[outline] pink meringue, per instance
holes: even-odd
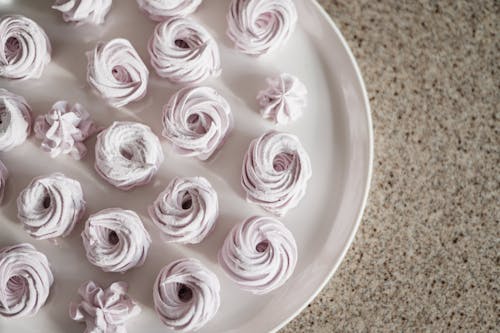
[[[267,79],[268,88],[259,92],[257,98],[261,107],[261,113],[264,118],[273,120],[276,123],[286,125],[291,121],[295,121],[302,115],[303,111],[307,104],[307,90],[305,86],[298,78],[286,73],[283,73],[276,77]]]
[[[270,212],[282,217],[287,211],[296,206],[305,194],[307,183],[312,175],[309,157],[297,137],[291,134],[275,131],[270,131],[251,142],[249,149],[244,158],[241,181],[243,187],[247,193],[247,201],[257,204]]]
[[[86,209],[86,203],[83,197],[83,192],[80,183],[76,180],[67,177],[61,173],[54,173],[50,175],[35,178],[20,194],[17,200],[18,214],[18,218],[23,224],[25,231],[31,236],[36,239],[49,239],[59,237],[65,237],[69,235],[78,221],[81,219]]]
[[[186,259],[176,260],[162,269],[157,278],[154,286],[153,297],[155,309],[163,323],[169,328],[178,331],[193,331],[198,330],[214,317],[220,306],[220,284],[216,275],[204,266],[197,259]]]
[[[89,262],[107,272],[125,272],[129,269],[143,265],[147,256],[151,242],[151,238],[144,226],[139,216],[134,211],[115,208],[103,210],[90,216],[86,222],[84,231],[82,233],[83,242]]]
[[[0,204],[2,203],[5,191],[6,184],[8,177],[8,170],[1,160],[0,161]]]
[[[255,216],[248,219],[242,223],[235,226],[230,232],[224,242],[218,256],[219,263],[230,279],[237,283],[241,288],[255,294],[265,294],[282,286],[291,277],[297,262],[297,248],[295,240],[291,232],[280,222],[274,218],[268,217],[259,217]]]
[[[67,101],[59,101],[54,104],[48,114],[38,116],[35,121],[34,131],[37,138],[43,140],[41,144],[42,149],[50,153],[50,157],[54,158],[61,154],[69,154],[78,161],[86,155],[87,150],[83,142],[92,134],[97,130],[87,111],[79,103],[75,103],[72,107]]]
[[[259,56],[272,51],[278,48],[288,41],[295,27],[298,19],[296,9],[292,0],[232,0],[230,10],[227,16],[228,25],[228,29],[227,33],[229,37],[235,44],[235,48],[246,54],[254,56]]]
[[[51,61],[51,44],[44,30],[34,21],[26,17],[19,15],[7,15],[0,18],[0,77],[11,79],[19,79],[40,78],[45,67]]]
[[[182,155],[196,157],[201,160],[207,160],[221,147],[232,128],[233,122],[233,118],[229,104],[215,89],[208,87],[186,87],[177,92],[169,101],[165,106],[163,112],[163,121],[164,129],[162,135],[170,141],[177,152]]]
[[[111,8],[112,0],[56,0],[52,8],[61,12],[63,16],[63,21],[68,22],[81,23],[100,24],[104,23],[105,18]]]
[[[87,79],[90,85],[112,106],[118,108],[135,101],[142,99],[146,93],[149,72],[147,68],[137,52],[129,41],[125,39],[117,38],[105,43],[99,42],[94,50],[87,53],[88,62],[87,73]]]
[[[95,150],[95,170],[109,183],[122,190],[129,190],[134,187],[147,184],[157,172],[164,159],[163,153],[159,139],[151,130],[148,126],[139,123],[122,121],[116,121],[109,127],[98,135]]]
[[[127,295],[128,286],[126,282],[115,282],[105,289],[101,288],[98,284],[93,281],[89,281],[81,285],[78,292],[82,299],[79,303],[71,303],[69,310],[70,316],[74,321],[85,322],[86,326],[85,333],[126,333],[126,321],[139,314],[141,310],[138,304]]]
[[[202,0],[136,0],[141,10],[148,14],[151,19],[157,21],[163,21],[169,18],[174,17],[184,17],[196,11],[200,4],[201,4]]]
[[[217,194],[209,182],[204,177],[194,177],[178,178],[173,179],[167,187],[158,197],[154,203],[149,209],[149,214],[152,220],[160,230],[165,241],[168,242],[186,244],[193,244],[200,243],[212,230],[218,217],[218,199]]]
[[[0,151],[9,151],[15,147],[20,145],[25,142],[31,131],[31,124],[32,120],[30,107],[22,96],[14,94],[6,90],[0,88]]]
[[[221,67],[219,49],[217,43],[205,28],[191,19],[183,18],[174,18],[157,25],[153,35],[149,42],[148,49],[151,56],[151,64],[154,68],[159,76],[165,78],[174,83],[198,84],[211,76],[216,77],[220,75],[221,71]]]
[[[46,302],[50,292],[54,279],[47,257],[42,253],[36,250],[31,244],[24,243],[4,248],[0,250],[0,316],[15,318],[31,316],[35,315]]]

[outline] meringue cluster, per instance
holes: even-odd
[[[32,120],[31,113],[31,108],[23,97],[10,92],[8,90],[0,88],[0,151],[9,151],[15,147],[20,145],[25,142],[31,131],[31,124]]]
[[[102,24],[112,5],[112,0],[56,0],[52,8],[61,12],[65,22],[98,24]]]
[[[148,14],[151,19],[157,21],[163,21],[173,17],[183,17],[195,12],[198,7],[202,2],[202,0],[136,0],[141,10]]]
[[[0,205],[3,201],[3,200],[6,184],[8,176],[8,170],[2,161],[0,159]]]

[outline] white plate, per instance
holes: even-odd
[[[0,246],[29,241],[47,255],[52,264],[56,280],[48,302],[34,318],[0,320],[0,332],[83,332],[83,325],[72,321],[68,315],[68,304],[77,298],[77,289],[82,282],[91,279],[105,285],[117,280],[128,281],[130,293],[140,304],[143,310],[141,314],[128,322],[128,332],[168,332],[154,313],[152,306],[152,285],[157,274],[163,266],[180,257],[197,257],[216,273],[221,282],[221,307],[215,318],[200,331],[205,332],[263,332],[277,329],[293,318],[323,287],[340,263],[354,237],[365,203],[370,180],[373,144],[369,107],[362,79],[354,59],[338,29],[315,1],[297,0],[300,25],[287,45],[273,54],[257,60],[234,51],[225,35],[228,0],[206,0],[194,16],[213,32],[221,48],[223,75],[219,78],[204,83],[217,88],[231,103],[235,117],[235,128],[230,138],[214,160],[207,163],[176,156],[163,140],[166,159],[158,175],[150,185],[128,192],[122,192],[105,183],[94,171],[93,139],[88,141],[89,155],[81,162],[63,157],[52,159],[39,148],[39,143],[33,136],[24,145],[0,156],[10,171],[6,195],[0,216]],[[265,296],[255,296],[240,290],[226,277],[216,261],[216,254],[227,233],[233,225],[254,214],[264,214],[263,210],[245,202],[240,182],[241,163],[250,141],[274,126],[259,115],[255,95],[265,84],[265,77],[282,72],[289,72],[301,78],[310,91],[308,111],[301,120],[287,127],[278,128],[298,135],[311,157],[313,176],[306,195],[299,206],[282,219],[295,235],[298,244],[299,260],[294,274],[283,287]],[[60,14],[49,7],[54,0],[0,0],[0,14],[15,13],[31,17],[45,29],[53,44],[53,59],[40,80],[12,81],[0,80],[0,86],[26,97],[36,114],[46,113],[54,102],[62,99],[83,103],[100,125],[108,125],[115,119],[137,120],[149,124],[157,134],[161,133],[161,107],[177,88],[151,73],[146,99],[119,110],[109,107],[91,91],[85,80],[86,62],[84,52],[93,48],[97,41],[120,37],[128,38],[148,65],[147,42],[155,24],[139,12],[135,0],[115,1],[104,27],[76,27],[63,23]],[[116,206],[136,210],[153,236],[153,245],[144,267],[121,274],[104,273],[86,260],[80,236],[83,221],[68,238],[60,240],[57,245],[47,241],[35,241],[25,234],[16,218],[16,197],[34,176],[60,171],[82,182],[88,205],[88,214]],[[175,175],[187,176],[200,175],[207,177],[219,193],[221,212],[215,231],[199,246],[164,245],[147,215],[146,208]]]

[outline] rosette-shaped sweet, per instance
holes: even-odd
[[[184,17],[196,11],[198,7],[202,2],[202,0],[137,0],[139,6],[152,20],[159,21],[163,21],[173,17]]]
[[[86,222],[82,237],[88,260],[94,265],[99,267],[106,272],[124,272],[134,267],[141,266],[145,262],[151,242],[150,236],[143,224],[139,216],[133,211],[116,208],[112,208],[103,210],[90,216]]]
[[[112,0],[56,0],[52,8],[61,12],[65,22],[100,24],[104,22],[106,16],[111,8]]]
[[[94,50],[87,53],[88,62],[87,73],[87,79],[90,85],[112,106],[117,108],[138,100],[144,97],[146,93],[149,71],[137,52],[128,40],[117,38],[105,43],[99,42]]]
[[[86,326],[85,333],[126,333],[126,329],[125,325],[127,320],[139,314],[141,310],[138,304],[127,295],[128,285],[124,282],[114,282],[108,288],[104,289],[92,281],[88,281],[79,288],[78,292],[82,299],[79,303],[71,303],[69,310],[70,317],[76,321],[85,322]]]
[[[31,124],[32,120],[31,113],[31,108],[23,97],[12,93],[5,89],[0,89],[0,151],[8,151],[25,142],[31,131]]]
[[[20,194],[17,200],[18,218],[23,224],[24,228],[28,234],[36,239],[49,239],[59,237],[65,237],[69,235],[77,222],[82,218],[86,208],[86,203],[83,197],[83,192],[80,183],[76,180],[67,177],[60,173],[55,173],[50,175],[35,178]]]
[[[227,33],[229,37],[235,44],[235,48],[246,54],[254,56],[259,56],[274,50],[284,44],[289,38],[293,32],[297,22],[297,14],[295,6],[292,0],[232,0],[230,10],[227,17],[228,25],[228,29]]]
[[[148,126],[139,123],[122,121],[117,121],[98,135],[95,150],[95,170],[109,183],[122,190],[129,190],[136,186],[147,184],[157,172],[160,165],[163,161],[164,157],[160,142],[158,138],[151,130]]]
[[[227,274],[229,278],[235,282],[243,289],[255,294],[264,294],[268,293],[284,284],[292,274],[295,268],[297,260],[297,248],[295,240],[291,232],[280,222],[276,218],[255,216],[246,220],[232,229],[225,240],[218,256],[219,263]]]
[[[7,15],[0,18],[0,77],[11,79],[19,79],[40,78],[45,67],[51,61],[51,44],[44,30],[34,21],[26,17],[19,15]]]
[[[248,201],[259,205],[270,212],[282,217],[287,211],[297,205],[305,193],[308,181],[312,174],[309,157],[296,136],[286,133],[275,131],[271,131],[252,141],[244,159],[242,171],[242,185],[246,192]]]
[[[8,170],[1,160],[0,161],[0,204],[2,203],[4,195],[6,184],[6,183],[8,176]]]
[[[305,86],[298,78],[286,73],[283,73],[278,76],[267,80],[268,88],[259,92],[257,98],[258,101],[261,107],[261,113],[264,118],[273,120],[275,123],[285,125],[297,119],[302,115],[303,111],[307,104],[307,90]]]
[[[161,77],[166,78],[173,83],[197,84],[212,76],[216,77],[220,75],[221,71],[221,67],[219,49],[217,43],[206,29],[195,21],[185,18],[174,18],[157,25],[153,35],[149,42],[148,49],[151,56],[151,63],[157,74]]]
[[[78,160],[84,157],[87,151],[84,141],[97,130],[94,123],[90,118],[89,113],[78,103],[71,105],[65,101],[59,101],[54,104],[48,114],[38,116],[35,121],[34,127],[34,131],[37,138],[42,140],[41,146],[43,150],[49,152],[51,157],[54,158],[61,154],[68,154]]]
[[[4,248],[0,250],[0,316],[16,318],[35,315],[45,303],[49,295],[54,279],[47,257],[42,253],[36,250],[31,244],[24,243]]]
[[[181,155],[196,157],[201,160],[206,160],[214,154],[223,144],[233,125],[233,118],[230,106],[226,100],[214,89],[209,87],[187,87],[182,89],[173,96],[165,106],[163,112],[163,121],[164,129],[162,135],[171,142],[175,150]]]
[[[194,331],[199,329],[212,319],[218,310],[220,305],[220,284],[216,275],[205,267],[197,259],[180,259],[164,267],[159,274],[154,285],[153,296],[155,309],[163,323],[171,329],[179,331]]]
[[[184,178],[174,178],[164,191],[160,194],[154,203],[149,209],[149,214],[152,220],[161,231],[163,239],[167,242],[186,244],[193,244],[200,243],[212,230],[218,216],[218,199],[217,194],[209,182],[203,177],[188,177]]]

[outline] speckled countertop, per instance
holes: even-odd
[[[493,0],[402,1],[398,0],[319,0],[343,32],[357,59],[365,80],[372,108],[375,134],[375,150],[374,173],[369,201],[362,224],[354,242],[339,270],[315,301],[281,332],[332,332],[441,331],[458,332],[498,331],[500,324],[500,226],[500,71],[500,2]]]

